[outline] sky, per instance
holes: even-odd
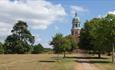
[[[100,17],[104,16],[108,13],[115,14],[115,0],[0,0],[0,41],[3,43],[7,36],[11,34],[11,31],[13,26],[18,20],[22,20],[26,22],[27,22],[28,26],[29,26],[28,30],[30,30],[33,36],[34,34],[35,38],[35,44],[41,43],[44,47],[48,48],[52,48],[51,47],[49,44],[52,39],[53,36],[57,33],[61,33],[65,35],[67,35],[71,34],[72,20],[74,16],[75,12],[77,12],[78,16],[80,19],[80,26],[83,27],[85,21],[88,20],[89,20],[95,17]]]

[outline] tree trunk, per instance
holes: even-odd
[[[59,58],[59,53],[57,53],[57,59],[56,59],[58,62]]]
[[[65,50],[64,52],[64,57],[63,58],[67,57],[66,56]]]
[[[113,43],[112,52],[112,62],[114,65],[114,45]]]
[[[108,52],[107,55],[110,56],[111,56],[111,52]]]
[[[101,54],[102,53],[98,52],[98,58],[101,58]]]

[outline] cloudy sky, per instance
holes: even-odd
[[[95,0],[97,1],[91,0],[0,0],[0,41],[3,42],[7,36],[11,34],[11,32],[10,32],[13,26],[18,20],[22,20],[26,22],[29,26],[29,28],[28,28],[32,33],[35,37],[36,38],[36,42],[34,43],[40,43],[45,47],[52,47],[47,44],[51,41],[52,36],[53,36],[57,33],[62,33],[65,35],[66,35],[70,34],[71,26],[72,19],[74,16],[75,11],[77,11],[79,18],[80,16],[81,27],[82,27],[85,21],[90,19],[94,17],[99,17],[104,15],[108,13],[108,12],[111,13],[115,14],[115,1],[113,0]]]

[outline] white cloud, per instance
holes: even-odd
[[[33,44],[37,44],[41,42],[42,42],[42,38],[40,37],[41,36],[35,35],[35,43]]]
[[[44,45],[43,46],[43,47],[48,48],[52,48],[51,44],[50,46],[49,43],[45,42],[40,44]]]
[[[109,11],[103,15],[98,15],[97,18],[101,18],[105,17],[109,14],[111,14],[115,15],[115,11]]]
[[[10,24],[2,23],[1,21],[0,26],[0,41],[3,42],[5,41],[3,40],[7,37],[6,36],[10,34],[10,31],[12,26]]]
[[[35,27],[35,29],[39,28],[38,29],[46,29],[48,25],[52,24],[54,20],[55,21],[56,21],[60,19],[60,18],[65,16],[66,14],[66,13],[63,7],[59,4],[55,5],[49,2],[42,0],[38,0],[40,1],[36,0],[34,1],[30,0],[26,0],[26,4],[25,2],[21,2],[24,0],[16,0],[15,2],[11,2],[7,0],[5,1],[1,1],[0,4],[0,9],[1,7],[0,13],[1,13],[3,17],[9,17],[8,20],[13,20],[15,21],[19,19],[22,19],[28,22],[29,22],[29,23],[34,30]],[[42,27],[43,25],[43,28]]]
[[[115,16],[115,11],[109,11],[108,14],[114,14]]]
[[[57,21],[66,16],[67,14],[61,4],[52,4],[51,2],[43,0],[0,0],[0,33],[4,35],[6,35],[10,34],[10,31],[13,26],[16,22],[16,21],[21,19],[22,20],[26,21],[29,25],[31,29],[46,29],[51,23],[52,25],[54,21]],[[0,37],[1,39],[1,34]]]
[[[73,14],[75,14],[75,12],[83,12],[81,13],[85,12],[88,12],[88,9],[84,8],[80,6],[71,6],[72,11],[70,12]]]

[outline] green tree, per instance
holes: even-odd
[[[0,54],[3,54],[4,52],[4,48],[2,43],[0,41]]]
[[[67,38],[70,42],[70,49],[67,51],[71,53],[72,52],[78,48],[78,46],[79,40],[74,37],[75,36],[69,35],[64,38]]]
[[[66,52],[69,52],[67,51],[72,49],[71,46],[72,48],[70,40],[68,38],[64,37],[62,40],[62,45],[61,43],[62,51],[64,54],[64,59],[66,56]]]
[[[84,27],[81,31],[80,42],[80,47],[87,50],[91,50],[95,53],[97,53],[99,58],[101,58],[101,54],[105,52],[106,52],[107,47],[106,46],[108,45],[103,45],[106,43],[105,38],[105,33],[104,32],[105,28],[103,24],[104,24],[103,21],[103,19],[101,18],[94,18],[91,20],[86,22]]]
[[[79,47],[80,49],[84,49],[89,51],[93,49],[93,44],[91,43],[93,39],[92,38],[90,35],[90,30],[92,29],[90,24],[89,21],[86,21],[83,28],[81,29],[80,36]]]
[[[61,46],[60,48],[61,44],[61,40],[62,41],[61,39],[63,38],[63,35],[61,34],[57,34],[52,38],[52,42],[51,40],[50,45],[54,46],[53,47],[54,52],[57,53],[61,53],[62,51]]]
[[[93,51],[98,53],[100,59],[101,55],[99,54],[107,52],[112,52],[112,61],[114,64],[114,51],[115,37],[115,15],[111,14],[109,14],[105,17],[99,18],[90,19],[92,20],[86,22],[83,29],[81,30],[80,43],[80,47],[85,49],[92,50],[93,50]]]
[[[66,53],[67,51],[71,49],[70,47],[71,45],[70,40],[65,37],[61,34],[56,34],[53,38],[50,44],[51,45],[53,45],[53,49],[55,53],[63,53],[64,55],[64,59],[66,55]]]
[[[7,37],[5,41],[5,52],[8,53],[26,53],[30,51],[31,51],[32,47],[30,46],[33,45],[34,41],[34,36],[32,36],[32,35],[28,29],[27,30],[28,26],[27,23],[22,21],[18,21],[14,26],[12,30],[11,29],[12,34]]]
[[[39,43],[39,44],[34,46],[33,49],[32,53],[35,54],[42,53],[44,51],[44,47]]]
[[[105,23],[104,26],[106,26],[105,29],[105,34],[104,32],[106,40],[108,43],[108,45],[111,46],[106,49],[110,49],[112,52],[112,63],[114,63],[114,49],[115,45],[114,47],[115,43],[115,15],[111,14],[109,14],[104,18],[103,23]]]

